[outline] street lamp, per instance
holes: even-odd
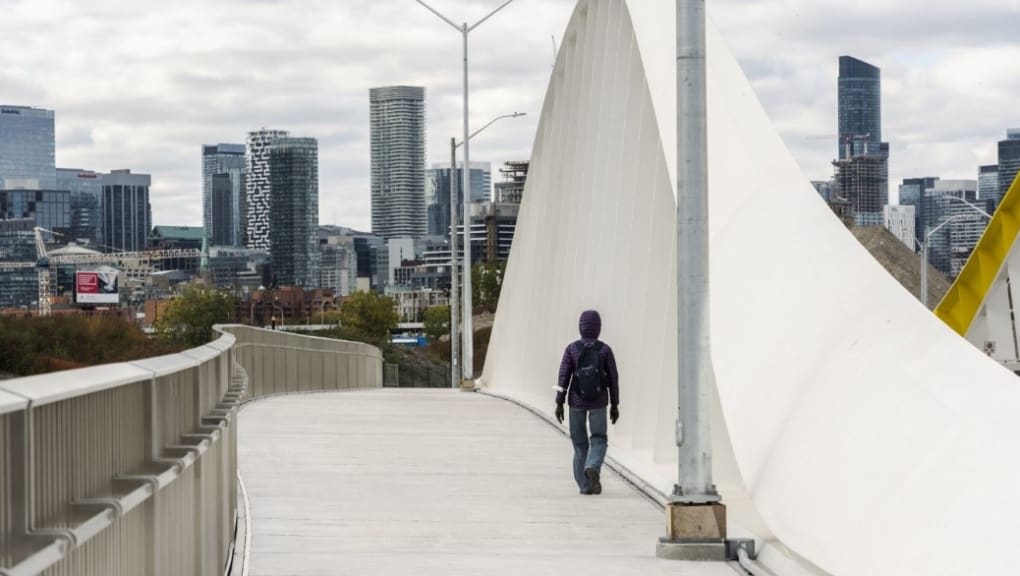
[[[250,312],[249,317],[250,325],[254,326],[254,309],[256,302],[254,295],[249,297],[250,305]],[[260,285],[257,290],[258,296],[258,301],[260,304],[262,303],[262,299],[265,289],[264,285]],[[261,305],[259,310],[261,311]]]
[[[460,26],[430,6],[423,0],[415,0],[420,4],[442,20],[461,33],[463,45],[463,131],[464,159],[465,167],[469,167],[470,137],[469,125],[468,54],[468,34],[509,4],[514,0],[507,0],[472,25],[463,22]],[[471,335],[471,281],[470,274],[466,273],[464,281],[464,330],[465,334]],[[464,339],[464,354],[463,371],[464,379],[469,380],[473,379],[473,340],[470,336]],[[470,185],[470,170],[465,168],[463,172],[464,208],[465,222],[467,222]],[[471,245],[469,240],[466,236],[464,247],[465,261],[469,267],[471,260]]]
[[[976,205],[968,201],[963,198],[951,195],[947,195],[942,198],[958,201],[968,206],[977,212],[989,219],[993,216],[983,209]]]
[[[515,118],[528,115],[526,112],[512,112],[514,113],[501,115],[494,118],[480,128],[476,130],[468,136],[469,140],[480,134],[482,132],[487,128],[499,120],[509,118]],[[464,145],[464,140],[455,143],[455,148]]]
[[[324,296],[323,298],[319,298],[320,316],[320,326],[324,324],[324,307],[327,302]],[[306,320],[306,326],[310,326],[310,320],[314,313],[315,299],[310,302],[308,318],[307,316]]]
[[[456,158],[456,148],[462,145],[466,141],[456,142],[455,138],[451,138],[451,167],[449,179],[450,183],[450,235],[451,257],[451,301],[450,305],[451,313],[451,384],[454,389],[459,387],[458,369],[459,365],[459,339],[457,331],[458,321],[457,309],[458,305],[457,283],[458,261],[458,249],[457,230],[458,218],[455,180]],[[496,117],[468,136],[468,141],[499,120],[507,118],[516,118],[527,114],[521,111]],[[465,243],[470,245],[470,215],[465,212]],[[465,307],[464,318],[472,318],[471,310]],[[470,277],[470,261],[466,261],[465,269]],[[469,319],[464,332],[470,334],[471,325]],[[465,161],[464,173],[468,173],[470,168]],[[465,205],[468,205],[469,188],[465,198]],[[469,278],[466,286],[470,287]]]
[[[715,393],[711,359],[709,309],[709,216],[705,0],[676,0],[676,147],[677,329],[677,398],[676,443],[678,447],[677,481],[667,507],[667,536],[659,540],[655,553],[659,557],[690,560],[725,559],[725,508],[714,484],[712,475],[711,400]]]
[[[275,314],[278,307],[280,314],[280,325],[285,327],[284,311],[279,301],[278,297],[274,293],[272,304],[272,312],[273,316],[272,327],[274,331],[276,328],[276,318]]]
[[[928,286],[927,271],[929,259],[928,256],[928,249],[931,237],[937,232],[948,224],[956,220],[965,219],[973,219],[973,217],[962,214],[953,214],[934,228],[926,227],[922,244],[921,267],[921,302],[926,308],[928,305]],[[977,207],[973,207],[978,211],[987,216],[987,213]]]

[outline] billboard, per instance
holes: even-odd
[[[76,288],[76,302],[80,304],[119,304],[118,276],[119,272],[113,268],[104,266],[94,271],[80,271],[76,272],[75,284]]]

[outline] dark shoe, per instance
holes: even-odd
[[[601,494],[602,488],[600,481],[600,474],[598,470],[590,468],[585,470],[585,474],[589,481],[590,493],[596,495]]]
[[[585,489],[581,489],[580,492],[581,495],[590,495],[592,494],[590,490],[586,488]]]

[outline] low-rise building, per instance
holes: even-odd
[[[398,286],[390,286],[385,290],[385,295],[392,298],[394,302],[395,310],[398,314],[400,322],[422,322],[424,317],[424,311],[432,306],[449,305],[449,299],[445,292],[426,288],[416,289]]]
[[[884,226],[895,236],[907,246],[914,250],[916,244],[915,235],[915,206],[893,205],[888,205],[884,207]]]

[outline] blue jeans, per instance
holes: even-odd
[[[600,472],[607,450],[607,407],[588,409],[570,407],[569,430],[574,449],[573,472],[576,483],[581,491],[586,491],[589,487],[589,483],[585,473],[585,469],[594,469]],[[589,441],[589,423],[591,430],[591,436]]]

